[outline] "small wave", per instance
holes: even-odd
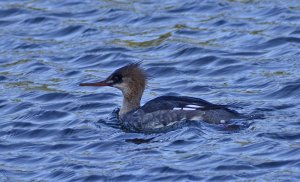
[[[249,47],[252,49],[256,50],[267,49],[283,45],[289,43],[298,43],[299,45],[300,41],[300,38],[294,37],[280,37],[272,39],[260,44],[253,46]]]
[[[75,25],[73,26],[69,26],[65,28],[62,28],[58,30],[45,33],[41,34],[33,35],[36,37],[43,38],[47,38],[60,39],[69,38],[81,33],[83,28],[83,26],[79,25]]]
[[[298,133],[262,133],[257,136],[259,137],[264,137],[276,140],[284,140],[288,141],[299,140],[300,138],[300,134]]]
[[[17,8],[14,8],[10,9],[0,10],[0,16],[1,18],[5,18],[18,15],[23,14],[26,12],[25,10]]]
[[[38,24],[53,20],[54,20],[54,19],[47,17],[37,17],[33,18],[29,18],[23,21],[23,23],[28,24]]]
[[[0,26],[3,27],[12,25],[16,23],[17,23],[17,21],[7,20],[0,20]]]
[[[204,49],[203,48],[195,47],[187,47],[189,48],[184,48],[178,51],[170,56],[172,59],[172,57],[174,58],[185,57],[193,55],[198,55],[204,52]]]
[[[274,98],[298,98],[300,95],[300,84],[295,84],[291,85],[288,85],[281,88],[272,93],[267,95],[267,97]]]
[[[185,65],[192,66],[203,66],[214,63],[218,58],[219,57],[213,56],[204,56],[206,57],[199,58],[185,63]]]
[[[228,66],[212,71],[206,75],[213,76],[227,75],[238,74],[244,71],[248,70],[248,67],[244,65],[235,65],[231,66]]]
[[[72,94],[66,93],[48,93],[44,94],[34,98],[33,100],[46,102],[50,102],[63,100],[70,99],[74,99],[74,96]]]

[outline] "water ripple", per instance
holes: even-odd
[[[278,38],[272,39],[265,42],[261,44],[259,44],[254,47],[252,47],[256,50],[266,49],[275,47],[283,45],[289,43],[298,43],[299,45],[300,41],[300,38],[294,37],[280,37]]]
[[[172,0],[159,2],[151,0],[147,1],[80,1],[76,0],[54,1],[28,1],[13,0],[0,2],[0,92],[1,96],[0,103],[0,181],[201,181],[275,181],[299,181],[300,108],[299,45],[300,41],[299,18],[300,5],[298,0],[282,1],[255,0],[187,1]],[[102,80],[117,68],[129,63],[141,62],[149,77],[147,88],[142,99],[142,103],[160,95],[183,95],[197,97],[219,104],[227,105],[236,110],[247,115],[260,116],[250,121],[237,120],[225,125],[216,126],[204,123],[191,123],[169,132],[157,134],[128,133],[122,130],[116,115],[122,101],[121,92],[109,87],[79,87],[79,83]]]

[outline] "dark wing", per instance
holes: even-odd
[[[203,110],[201,111],[210,110],[223,109],[228,111],[231,112],[236,113],[236,112],[227,108],[225,107],[227,106],[213,104],[204,100],[198,98],[182,96],[162,96],[154,99],[148,102],[140,108],[146,113],[149,113],[154,112],[160,110]]]
[[[201,99],[191,97],[177,96],[162,96],[148,102],[140,108],[131,112],[131,114],[125,114],[121,119],[123,127],[129,131],[149,133],[157,132],[161,132],[181,126],[186,123],[186,120],[201,120],[209,123],[216,124],[223,124],[232,119],[237,119],[242,117],[238,112],[228,109],[226,106],[213,104]]]

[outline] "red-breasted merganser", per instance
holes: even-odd
[[[226,106],[213,104],[204,100],[198,98],[182,96],[161,96],[154,99],[141,106],[140,103],[147,81],[147,77],[144,70],[141,68],[139,63],[133,63],[118,69],[111,74],[108,78],[103,81],[94,83],[83,83],[79,86],[109,86],[117,88],[123,92],[123,102],[118,115],[122,126],[126,130],[132,132],[138,132],[149,133],[165,131],[171,128],[175,128],[183,123],[193,120],[206,121],[204,122],[215,124],[226,124],[229,120],[242,118],[243,116],[236,111],[226,108]]]

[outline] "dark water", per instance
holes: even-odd
[[[134,1],[116,0],[0,0],[0,116],[0,181],[129,181],[198,181],[203,180],[214,181],[223,180],[242,181],[248,180],[261,181],[296,181],[300,176],[300,1],[260,0],[181,1],[177,0],[160,2],[153,0]],[[147,135],[123,132],[107,120],[112,111],[120,105],[122,98],[120,92],[112,88],[84,88],[77,86],[80,82],[98,80],[102,79],[115,69],[128,63],[143,60],[143,66],[152,78],[143,98],[143,102],[161,95],[185,95],[203,98],[214,103],[232,105],[238,112],[264,114],[266,118],[249,121],[240,121],[246,128],[231,131],[224,128],[201,123],[196,126],[185,127],[167,133]]]

